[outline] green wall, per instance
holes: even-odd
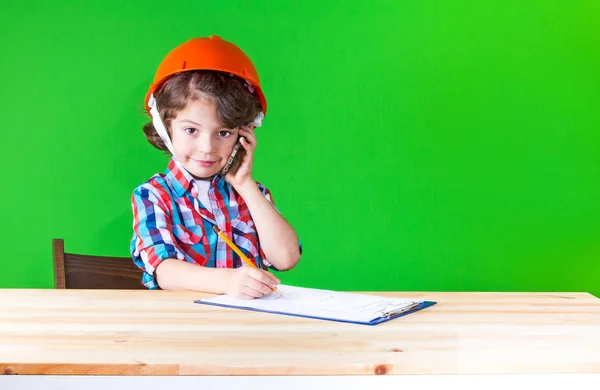
[[[3,171],[0,207],[3,276],[0,287],[52,288],[51,238],[64,237],[67,251],[127,256],[132,223],[130,195],[134,187],[165,167],[168,160],[146,142],[140,127],[149,119],[141,112],[144,94],[162,57],[176,45],[194,36],[217,34],[238,44],[253,58],[263,80],[270,111],[260,131],[254,176],[272,190],[276,203],[297,230],[304,245],[304,257],[296,269],[280,276],[285,284],[345,290],[524,291],[587,291],[600,296],[600,9],[599,1],[328,1],[130,1],[33,1],[3,5],[0,20],[0,73],[3,150],[0,155]]]

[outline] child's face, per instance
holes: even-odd
[[[216,116],[216,107],[213,100],[203,97],[196,100],[190,101],[186,107],[181,111],[171,123],[171,136],[175,157],[181,162],[185,169],[198,179],[207,179],[218,173],[224,166],[230,155],[238,135],[238,129],[227,129],[220,124]]]

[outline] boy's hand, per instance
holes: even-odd
[[[272,292],[271,288],[277,286],[281,282],[273,275],[266,271],[246,266],[242,266],[233,270],[230,277],[226,293],[231,296],[244,299],[252,299],[259,298]]]
[[[253,153],[256,148],[257,141],[254,132],[255,128],[252,126],[241,126],[239,132],[240,139],[243,149],[239,151],[240,155],[232,168],[225,177],[226,181],[236,188],[248,183],[253,183],[252,175]]]

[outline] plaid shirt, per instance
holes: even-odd
[[[261,264],[275,269],[266,259],[259,242],[256,229],[245,201],[220,174],[214,175],[209,190],[209,198],[213,209],[208,211],[198,199],[198,188],[194,178],[172,158],[164,174],[157,174],[134,190],[132,197],[132,206],[134,217],[134,232],[130,247],[134,263],[144,271],[142,279],[143,284],[150,289],[158,288],[154,271],[161,261],[167,258],[173,258],[208,267],[227,268],[236,268],[241,266],[242,262],[238,255],[213,231],[212,226],[217,225],[240,249],[248,258],[255,261],[258,266],[264,268]],[[258,182],[259,188],[265,197],[273,204],[270,191]]]

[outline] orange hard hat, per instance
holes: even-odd
[[[266,100],[262,91],[257,71],[249,57],[237,46],[214,35],[209,37],[193,38],[173,49],[163,60],[157,70],[153,81],[145,97],[145,111],[150,112],[149,101],[150,97],[167,78],[177,73],[193,70],[212,70],[230,73],[248,81],[253,87],[262,107],[262,112],[266,115],[267,107]]]

